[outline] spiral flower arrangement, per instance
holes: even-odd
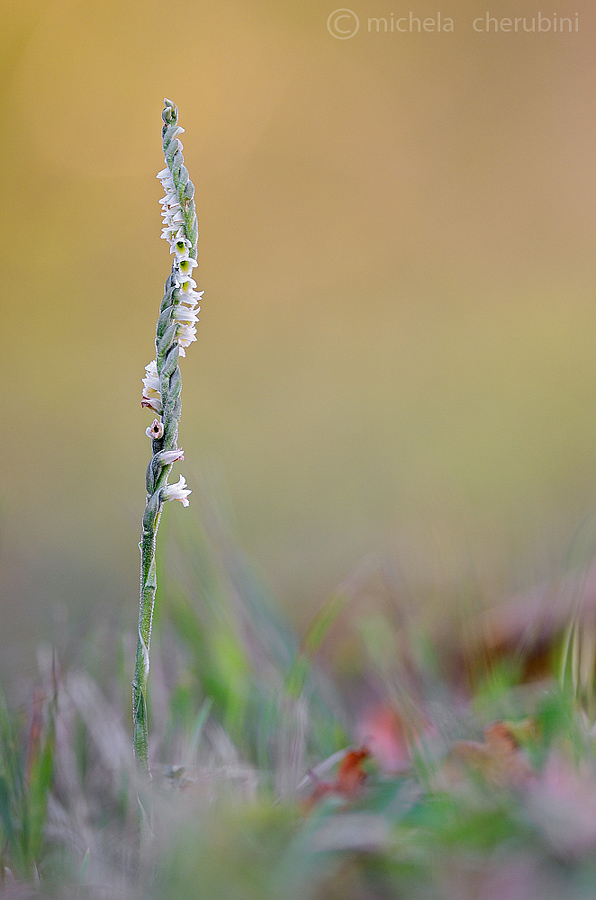
[[[140,602],[137,649],[133,685],[133,736],[134,752],[139,768],[149,776],[146,688],[149,670],[149,652],[153,612],[157,585],[155,555],[157,533],[164,501],[178,500],[188,507],[190,492],[182,475],[174,485],[167,482],[173,463],[184,459],[183,450],[177,447],[178,429],[181,412],[181,376],[179,359],[196,337],[196,326],[202,292],[197,292],[193,272],[197,264],[198,227],[194,199],[195,190],[184,162],[183,149],[179,136],[184,130],[178,124],[178,111],[176,105],[166,99],[162,117],[163,121],[162,136],[166,166],[158,175],[166,194],[161,200],[163,221],[162,237],[168,241],[174,258],[171,272],[166,282],[156,329],[156,356],[146,367],[141,405],[157,415],[146,432],[151,441],[151,456],[146,475],[147,494],[140,543],[141,557]]]

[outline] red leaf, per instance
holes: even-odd
[[[368,775],[363,766],[363,762],[370,757],[370,752],[366,746],[360,749],[347,752],[339,765],[335,781],[320,781],[313,772],[308,772],[314,784],[313,791],[304,804],[305,812],[309,812],[324,796],[335,795],[349,801],[359,796]]]
[[[364,783],[367,776],[362,764],[365,759],[369,758],[370,753],[367,747],[364,747],[359,750],[353,751],[349,751],[344,757],[339,766],[335,784],[335,790],[339,793],[343,794],[348,797],[352,797],[358,794]]]

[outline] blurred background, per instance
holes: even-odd
[[[189,510],[169,504],[161,526],[166,530],[202,516],[203,496],[228,509],[236,539],[273,594],[301,630],[340,580],[371,556],[392,560],[411,586],[452,583],[473,569],[496,597],[566,569],[578,531],[590,556],[596,500],[596,21],[588,0],[465,2],[461,0],[356,0],[359,33],[339,41],[326,27],[336,1],[162,2],[126,0],[3,0],[0,34],[4,122],[1,311],[4,443],[0,528],[1,630],[4,668],[20,668],[36,643],[90,619],[98,623],[115,616],[134,630],[137,614],[139,539],[151,415],[140,407],[143,368],[154,356],[154,329],[171,257],[160,233],[161,112],[165,96],[179,104],[186,161],[197,190],[200,235],[198,283],[205,293],[197,340],[183,362],[182,471],[194,492]],[[578,33],[480,34],[471,23],[488,11],[493,16],[578,16]],[[367,18],[402,13],[453,19],[454,33],[379,33],[368,31]]]

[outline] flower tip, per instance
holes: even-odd
[[[178,110],[175,104],[170,100],[164,97],[164,109],[162,113],[162,119],[165,124],[176,124],[178,116]]]

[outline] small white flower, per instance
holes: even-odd
[[[173,218],[175,214],[181,213],[181,209],[180,204],[172,203],[170,204],[162,205],[162,219],[165,225],[169,224]]]
[[[189,504],[189,500],[187,498],[192,491],[186,488],[186,482],[184,476],[181,475],[178,482],[174,484],[166,485],[162,490],[162,498],[164,501],[169,500],[179,500],[186,508]]]
[[[144,385],[159,391],[159,378],[157,368],[156,359],[154,359],[145,367],[146,375],[143,381]]]
[[[154,410],[157,414],[161,413],[162,408],[162,404],[159,378],[157,370],[156,360],[152,360],[146,367],[146,376],[142,379],[143,383],[142,406]]]
[[[198,264],[196,260],[186,254],[185,256],[178,259],[177,260],[178,265],[181,275],[186,276],[192,276],[192,271]]]
[[[170,170],[166,167],[158,173],[156,177],[161,181],[163,187],[166,192],[175,191],[175,186],[173,176]]]
[[[192,290],[184,291],[181,289],[179,293],[179,299],[181,304],[184,304],[194,309],[202,298],[204,291],[198,292]]]
[[[170,244],[173,242],[176,231],[176,226],[170,225],[165,225],[162,230],[161,235],[162,238],[167,240]]]
[[[190,295],[194,290],[197,286],[196,282],[193,278],[179,275],[179,285],[181,293],[181,298],[182,302],[188,302],[184,299],[184,295]]]
[[[160,454],[160,459],[164,465],[169,465],[177,461],[184,460],[184,452],[180,447],[179,449],[167,451],[162,451]]]
[[[185,356],[185,350],[192,342],[196,341],[196,327],[193,325],[182,324],[178,326],[177,332],[177,336],[179,347],[179,353],[181,356]]]
[[[168,195],[162,203],[162,217],[164,220],[170,218],[174,211],[181,209],[181,204],[177,200],[176,195]]]
[[[193,312],[199,312],[201,308],[196,301],[199,299],[196,294],[194,298],[187,297],[185,298],[180,298],[180,305],[185,306]]]
[[[176,321],[187,324],[192,325],[199,321],[199,319],[194,309],[181,304],[174,308],[173,317]],[[196,311],[200,311],[200,306]]]
[[[161,414],[162,410],[162,405],[161,400],[143,398],[141,402],[141,407],[150,409],[157,414]]]
[[[164,428],[163,423],[157,418],[153,420],[152,425],[146,429],[146,435],[153,440],[158,440],[162,437],[164,432]]]
[[[172,244],[170,252],[175,253],[178,258],[187,257],[189,251],[191,247],[190,241],[185,237],[180,237],[175,240]]]

